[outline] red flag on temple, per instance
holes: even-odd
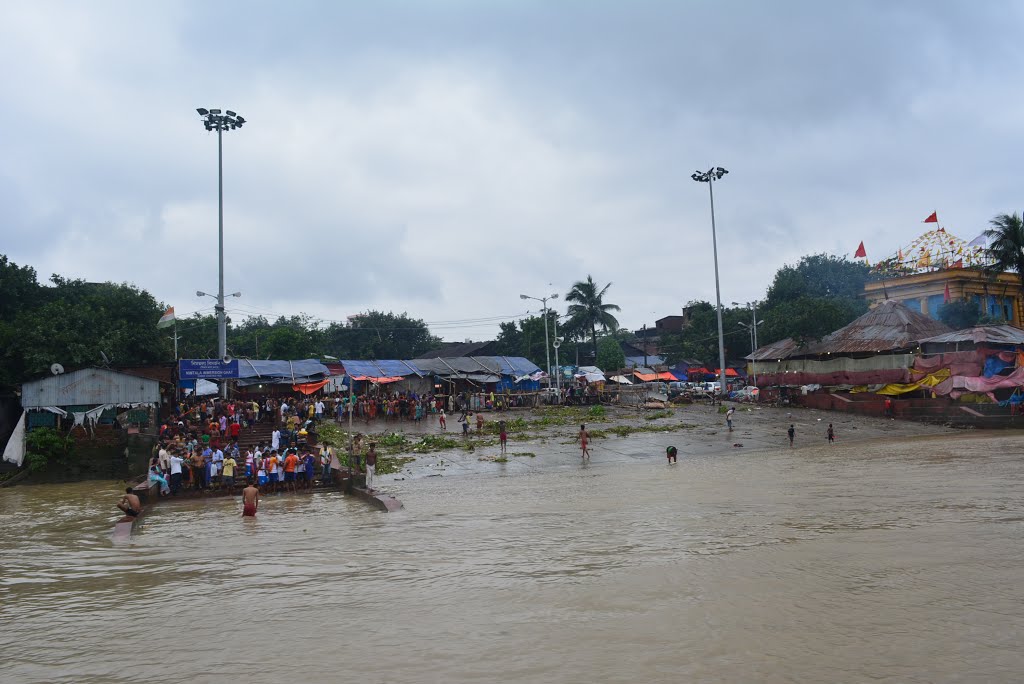
[[[866,252],[865,247],[863,241],[861,241],[857,250],[854,255],[855,258],[866,258]]]
[[[933,212],[931,215],[926,218],[923,222],[928,223],[938,223],[937,214],[937,212]]]
[[[945,284],[944,295],[944,303],[948,303],[951,301],[951,297],[948,282]]]
[[[959,259],[953,263],[952,267],[955,268],[963,268],[963,259]]]

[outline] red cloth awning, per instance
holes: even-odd
[[[726,377],[739,377],[739,375],[735,369],[731,368],[727,368],[725,373]],[[713,373],[716,377],[720,375],[720,369],[715,369],[714,373]]]

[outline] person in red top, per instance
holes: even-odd
[[[290,451],[284,461],[284,472],[286,488],[287,489],[295,493],[295,473],[299,460],[294,451]]]
[[[241,427],[238,422],[232,421],[229,427],[229,432],[230,436],[233,440],[237,440],[240,432]]]

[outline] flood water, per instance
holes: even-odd
[[[553,467],[525,474],[444,476],[386,484],[406,508],[388,515],[339,494],[266,498],[255,521],[241,519],[237,499],[159,504],[127,546],[110,542],[117,486],[95,483],[0,490],[0,623],[4,682],[484,682],[1010,682],[1024,675],[1024,488],[1024,465],[1017,437],[960,437],[687,457],[674,466],[638,452],[630,459],[580,465],[570,456],[537,453]]]

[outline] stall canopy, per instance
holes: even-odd
[[[341,360],[341,364],[347,374],[352,376],[356,380],[391,378],[396,378],[400,379],[410,376],[422,377],[424,374],[413,362],[400,360],[373,360],[369,361],[359,360]]]
[[[662,381],[677,381],[677,378],[673,374],[668,372],[646,373],[634,372],[634,375],[643,382]]]
[[[249,386],[261,384],[289,384],[294,385],[320,381],[329,377],[330,371],[325,365],[315,359],[293,360],[257,360],[241,359],[238,361],[239,371],[238,385],[243,386]]]
[[[608,378],[612,381],[621,384],[630,385],[634,383],[630,380],[624,376],[620,375],[615,375]]]

